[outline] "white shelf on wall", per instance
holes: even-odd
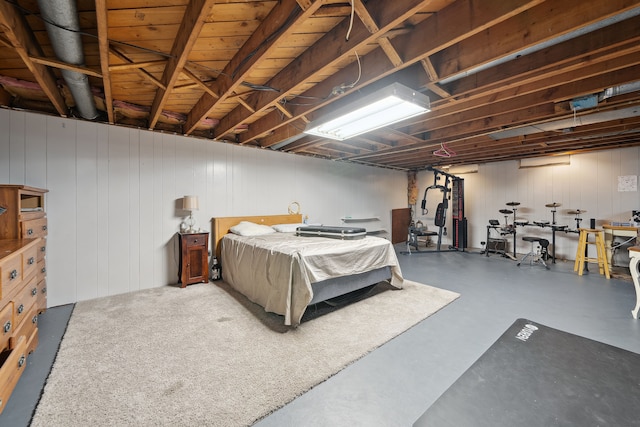
[[[343,223],[350,224],[363,223],[359,225],[367,230],[367,234],[374,235],[382,234],[387,232],[387,230],[381,227],[371,227],[369,223],[380,222],[380,217],[376,216],[345,216],[340,218]]]

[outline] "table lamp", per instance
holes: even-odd
[[[183,197],[183,210],[190,211],[189,218],[185,221],[189,227],[187,231],[191,233],[195,231],[194,229],[195,221],[192,215],[192,212],[199,209],[199,202],[197,196],[188,195]]]

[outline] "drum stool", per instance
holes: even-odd
[[[531,248],[530,252],[525,255],[517,264],[519,267],[527,258],[531,257],[530,264],[531,265],[538,262],[542,264],[547,270],[550,267],[545,262],[543,254],[547,253],[547,249],[550,242],[546,239],[533,236],[525,236],[521,238],[523,241],[527,241],[531,243]],[[534,245],[536,242],[540,245],[542,249],[541,253],[539,253],[534,249]]]
[[[590,262],[598,264],[600,274],[604,274],[608,280],[610,277],[609,266],[606,256],[604,242],[604,230],[591,229],[579,228],[579,239],[574,267],[574,271],[578,271],[579,276],[583,274],[585,264]],[[589,244],[593,244],[596,246],[597,258],[591,258],[587,256],[587,248]],[[590,233],[594,235],[595,239],[591,242],[589,238]]]

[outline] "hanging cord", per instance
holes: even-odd
[[[355,11],[355,0],[351,0],[350,3],[351,3],[351,7],[350,22],[345,39],[347,42],[349,39],[353,24]]]

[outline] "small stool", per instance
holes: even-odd
[[[579,276],[583,274],[585,264],[590,262],[598,264],[600,274],[604,274],[608,280],[610,276],[608,261],[607,261],[604,243],[604,230],[579,228],[579,240],[574,267],[574,271],[578,271]],[[597,258],[591,258],[587,256],[587,245],[592,244],[596,245]],[[595,241],[589,241],[589,234],[595,234]]]
[[[632,311],[632,315],[634,319],[638,319],[638,313],[640,310],[640,252],[640,246],[634,246],[629,248],[628,249],[630,258],[630,262],[629,266],[631,275],[633,280],[636,293],[636,306]]]
[[[525,255],[516,265],[519,266],[529,257],[531,257],[530,263],[531,265],[535,262],[540,263],[547,269],[549,268],[544,259],[544,256],[547,252],[549,241],[546,239],[533,236],[525,236],[521,238],[523,241],[527,241],[531,243],[531,248],[530,252]],[[537,253],[534,249],[534,243],[538,242],[542,249],[541,253]]]

